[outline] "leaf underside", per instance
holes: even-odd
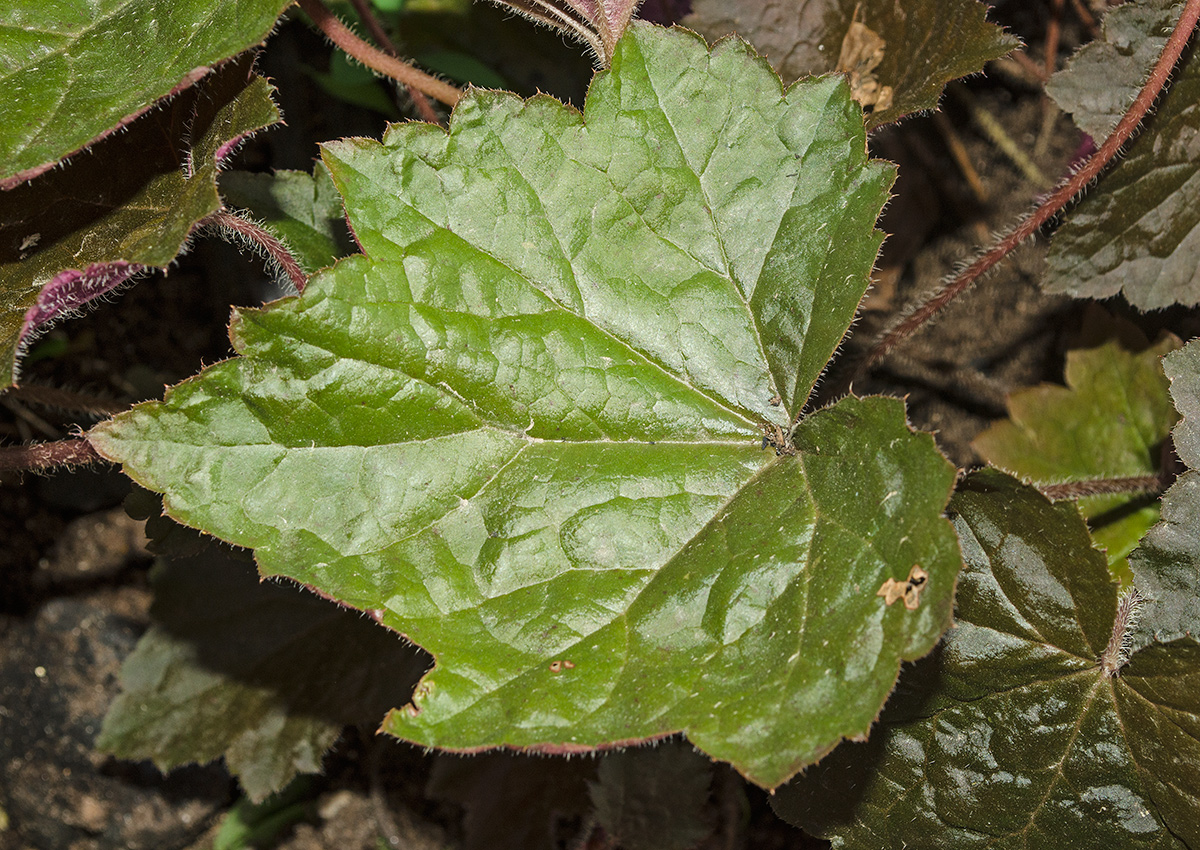
[[[464,751],[502,746],[568,752],[686,732],[694,744],[764,786],[775,786],[847,737],[865,733],[894,682],[900,661],[927,653],[947,625],[958,558],[952,530],[941,514],[955,475],[929,436],[910,432],[899,399],[848,399],[787,430],[853,317],[880,243],[873,225],[893,176],[891,168],[867,160],[861,116],[840,79],[807,80],[783,92],[776,76],[739,41],[725,41],[711,52],[693,35],[635,24],[589,92],[583,116],[553,100],[475,91],[457,106],[449,131],[420,123],[392,127],[382,142],[352,139],[326,145],[325,157],[364,253],[312,278],[304,296],[236,315],[230,336],[240,354],[90,433],[94,446],[164,498],[171,516],[254,550],[263,573],[290,576],[376,616],[434,654],[437,663],[408,706],[389,715],[386,730],[427,746]],[[886,581],[907,582],[918,565],[929,578],[904,604],[889,605],[876,593]],[[765,431],[782,452],[763,451]]]
[[[290,0],[239,0],[235,3],[213,3],[202,0],[104,0],[83,4],[20,1],[6,4],[4,26],[0,28],[0,83],[5,94],[5,120],[0,123],[0,189],[37,176],[58,161],[124,125],[168,95],[194,85],[219,64],[262,42]]]
[[[215,181],[221,164],[245,137],[280,120],[267,81],[248,73],[248,63],[231,63],[157,110],[132,123],[125,132],[105,139],[61,168],[0,194],[0,387],[15,382],[19,356],[31,340],[55,322],[72,315],[144,269],[167,267],[181,251],[199,220],[221,207]]]

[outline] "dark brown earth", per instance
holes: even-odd
[[[0,850],[23,848],[178,848],[211,846],[223,814],[238,798],[238,788],[221,765],[182,768],[164,777],[150,765],[124,762],[95,753],[92,743],[117,686],[118,668],[148,624],[149,593],[140,528],[119,507],[129,485],[113,470],[99,469],[0,479]],[[1003,415],[1006,393],[1044,380],[1060,380],[1063,356],[1081,326],[1084,305],[1038,292],[1045,242],[1026,245],[997,272],[853,387],[855,392],[907,395],[913,425],[936,433],[943,450],[960,467],[977,462],[969,441],[988,423]],[[61,350],[25,366],[23,384],[68,389],[122,405],[161,395],[162,388],[231,353],[225,334],[230,305],[260,303],[269,291],[261,268],[220,243],[203,241],[166,276],[153,276],[50,334]],[[890,234],[876,288],[845,351],[853,358],[913,294],[927,289],[1030,207],[1039,190],[972,125],[959,96],[945,101],[945,122],[921,116],[875,134],[872,151],[900,163],[900,180],[883,225]],[[460,802],[432,798],[425,789],[437,759],[402,744],[371,740],[349,730],[309,792],[303,818],[278,836],[280,848],[452,847],[486,818],[488,795],[475,792],[474,826],[464,824]],[[264,67],[276,79],[290,128],[275,130],[248,146],[238,164],[246,168],[309,168],[317,140],[348,134],[379,135],[383,118],[321,95],[297,70],[301,56],[328,55],[318,40],[291,24],[271,41]],[[1053,179],[1063,174],[1082,141],[1068,119],[1044,103],[1035,87],[997,70],[963,87]],[[800,848],[820,845],[774,818],[762,793],[721,771],[711,798],[714,835],[703,848]],[[0,445],[63,438],[90,421],[14,392],[0,399]],[[1009,3],[997,13],[1030,44],[1029,55],[1041,63],[1046,20],[1042,4]],[[1182,311],[1140,317],[1115,300],[1104,307],[1139,323],[1151,336],[1165,326],[1187,337],[1200,330]],[[960,139],[988,197],[973,191],[947,152],[951,133]],[[502,810],[488,827],[523,834],[539,808]],[[534,833],[558,836],[564,848],[584,827],[574,816],[532,826]],[[1077,19],[1065,17],[1064,53],[1086,36]],[[833,372],[824,386],[836,386],[841,374]]]

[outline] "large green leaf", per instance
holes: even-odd
[[[18,355],[32,338],[56,321],[70,315],[148,267],[167,267],[183,248],[198,221],[221,207],[215,181],[220,166],[247,135],[279,120],[268,82],[248,73],[246,64],[232,63],[172,100],[166,108],[150,113],[60,168],[0,195],[0,389],[15,381]]]
[[[407,634],[438,659],[408,709],[391,714],[386,729],[424,745],[460,749],[512,746],[567,751],[685,731],[696,745],[764,785],[776,785],[848,736],[864,734],[893,684],[901,659],[924,655],[947,625],[959,554],[942,512],[955,474],[928,436],[910,432],[899,399],[848,399],[789,428],[853,316],[880,242],[873,225],[892,178],[891,167],[867,161],[861,115],[840,79],[811,80],[783,92],[775,75],[740,42],[727,41],[710,53],[693,35],[635,24],[590,92],[584,116],[551,99],[476,92],[459,104],[449,131],[414,123],[392,127],[382,143],[353,139],[328,145],[325,155],[365,253],[313,278],[303,297],[237,314],[230,337],[241,354],[89,434],[95,447],[153,490],[179,520],[255,549],[262,571],[295,577]],[[907,592],[907,606],[876,594],[884,586]]]
[[[202,556],[160,563],[152,574],[155,593],[151,626],[121,669],[122,692],[107,713],[97,746],[125,758],[150,759],[163,770],[193,762],[207,762],[222,756],[251,799],[257,801],[282,788],[299,772],[319,772],[323,755],[349,723],[373,727],[394,702],[407,697],[429,659],[370,620],[294,587],[259,582],[250,563],[234,561],[212,548]]]
[[[7,4],[0,32],[0,83],[5,94],[5,120],[0,123],[0,189],[8,189],[45,171],[61,159],[126,124],[167,95],[188,88],[212,72],[213,66],[262,42],[290,0],[239,0],[233,3],[204,0],[100,0],[87,3],[57,3],[50,0],[21,0]]]
[[[1115,339],[1096,347],[1068,351],[1065,369],[1066,386],[1047,384],[1013,393],[1008,400],[1010,419],[997,422],[975,439],[973,445],[985,460],[1040,486],[1097,479],[1155,475],[1160,469],[1163,444],[1177,418],[1169,393],[1169,385],[1160,365],[1160,357],[1180,346],[1177,338],[1167,334],[1152,346],[1135,328],[1132,337],[1124,341]],[[1159,517],[1158,503],[1143,496],[1103,495],[1078,500],[1084,516],[1093,521],[1093,538],[1108,554],[1110,565],[1120,577],[1128,577],[1126,557]]]
[[[890,105],[876,104],[867,121],[871,127],[895,121],[909,113],[935,108],[945,84],[952,79],[980,72],[988,60],[1000,57],[1019,46],[1019,41],[986,21],[986,7],[975,0],[905,0],[807,0],[801,3],[780,3],[773,0],[692,0],[693,13],[682,21],[712,40],[735,32],[755,45],[787,81],[837,70],[858,71],[893,91]]]
[[[846,745],[775,796],[773,803],[782,817],[832,841],[835,848],[1094,848],[1175,848],[1200,846],[1200,650],[1194,641],[1152,645],[1125,662],[1136,605],[1120,605],[1101,555],[1091,547],[1087,529],[1071,505],[1056,505],[997,472],[987,471],[968,478],[951,503],[966,559],[957,594],[956,622],[939,651],[908,672],[867,745]]]
[[[1155,110],[1119,165],[1107,173],[1069,216],[1052,241],[1043,286],[1047,291],[1091,298],[1106,298],[1121,291],[1131,304],[1145,311],[1177,304],[1200,304],[1200,159],[1195,153],[1200,142],[1200,55],[1192,50],[1176,69],[1168,90],[1160,97]],[[1145,56],[1155,47],[1140,48],[1132,39],[1155,40],[1161,37],[1164,17],[1170,25],[1178,16],[1178,4],[1166,4],[1174,9],[1151,8],[1125,13],[1121,33],[1107,32],[1129,51]],[[1101,47],[1095,53],[1082,55],[1072,63],[1071,71],[1095,83],[1110,80],[1109,64]],[[1117,65],[1116,89],[1128,93],[1121,85],[1124,64]],[[1136,37],[1130,28],[1139,27]]]

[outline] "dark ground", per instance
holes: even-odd
[[[178,848],[211,846],[217,823],[239,792],[221,765],[183,768],[163,778],[153,767],[100,756],[91,745],[117,686],[118,667],[147,625],[150,593],[140,527],[119,506],[129,486],[115,470],[101,468],[43,477],[6,476],[0,485],[0,848]],[[969,442],[987,423],[1004,415],[1004,395],[1014,389],[1061,377],[1062,358],[1082,320],[1082,303],[1040,295],[1037,288],[1045,242],[1024,247],[996,273],[855,387],[857,393],[907,394],[913,425],[936,432],[945,453],[961,467],[976,462]],[[161,395],[161,389],[230,354],[225,331],[230,305],[260,303],[268,289],[261,267],[221,243],[201,240],[168,276],[154,275],[49,335],[59,349],[24,365],[22,383],[83,392],[122,405]],[[917,117],[873,136],[873,154],[899,161],[901,177],[883,225],[890,233],[876,289],[846,350],[859,351],[912,293],[926,289],[1024,211],[1043,187],[1034,186],[973,127],[959,98],[945,99],[946,123]],[[350,730],[326,762],[326,774],[308,791],[306,816],[278,838],[280,848],[458,847],[464,831],[461,806],[425,793],[433,758],[405,745],[372,740]],[[241,153],[241,168],[310,168],[317,141],[346,134],[379,135],[384,118],[326,97],[297,71],[302,56],[317,65],[329,51],[295,23],[273,37],[261,66],[276,80],[289,126],[265,133]],[[966,87],[1053,180],[1062,174],[1082,142],[1069,119],[1046,105],[1035,88],[995,69]],[[703,847],[795,848],[819,846],[773,816],[761,792],[719,772],[711,802],[717,833]],[[16,393],[0,398],[0,444],[64,438],[81,419]],[[997,15],[1026,40],[1032,59],[1042,62],[1046,3],[1008,3]],[[1143,318],[1112,301],[1105,308],[1137,320],[1150,335],[1167,326],[1187,338],[1192,319],[1178,311]],[[951,132],[961,139],[989,197],[973,192],[946,150]],[[521,68],[501,43],[493,60],[533,86],[555,89],[536,69]],[[556,81],[578,96],[587,67],[576,60]],[[1064,54],[1087,35],[1068,14],[1062,50]],[[515,826],[524,813],[507,809],[499,824]],[[559,834],[569,837],[581,824],[560,823]]]

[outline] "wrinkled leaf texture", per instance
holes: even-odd
[[[1043,286],[1049,292],[1089,298],[1106,298],[1121,292],[1130,303],[1142,310],[1160,309],[1175,304],[1194,305],[1200,303],[1200,154],[1200,55],[1194,50],[1185,53],[1168,86],[1123,160],[1109,171],[1068,216],[1051,243]],[[1134,47],[1132,39],[1160,39],[1164,16],[1169,27],[1178,19],[1178,3],[1158,14],[1127,12],[1119,35],[1111,28],[1105,31],[1139,56],[1150,52]],[[1068,70],[1082,86],[1109,86],[1108,51],[1099,46],[1076,57]]]
[[[240,0],[228,3],[205,0],[97,0],[87,3],[58,3],[47,0],[22,0],[5,4],[4,24],[0,29],[0,77],[5,99],[5,120],[0,123],[0,190],[43,173],[61,159],[125,125],[169,95],[194,85],[221,63],[262,42],[290,0]]]
[[[763,451],[762,434],[787,429],[851,321],[881,240],[873,226],[894,172],[867,159],[861,115],[840,78],[802,82],[783,94],[778,78],[737,39],[708,50],[694,35],[637,24],[619,44],[610,72],[597,75],[582,115],[549,98],[475,92],[458,105],[449,131],[420,123],[393,127],[382,141],[347,140],[326,145],[325,156],[364,252],[313,278],[303,297],[237,314],[231,336],[241,355],[173,389],[164,403],[141,407],[91,431],[93,445],[154,491],[179,520],[254,549],[263,573],[288,575],[378,617],[434,654],[437,663],[408,706],[389,715],[385,729],[420,744],[461,751],[504,746],[568,752],[685,732],[698,747],[764,786],[775,786],[847,737],[865,733],[894,682],[901,659],[924,655],[947,624],[959,554],[942,513],[955,474],[928,436],[911,433],[899,399],[849,399],[802,420],[792,436],[796,453]],[[887,578],[904,581],[916,563],[930,575],[916,611],[884,604],[875,592]]]
[[[755,45],[787,81],[835,71],[845,37],[855,21],[864,24],[886,42],[883,57],[874,72],[880,84],[894,88],[893,106],[873,112],[867,118],[868,128],[893,122],[910,113],[935,108],[945,84],[952,79],[980,72],[987,61],[1003,56],[1020,45],[1017,40],[986,20],[986,6],[972,0],[833,0],[692,0],[692,12],[682,23],[713,39],[735,32]]]

